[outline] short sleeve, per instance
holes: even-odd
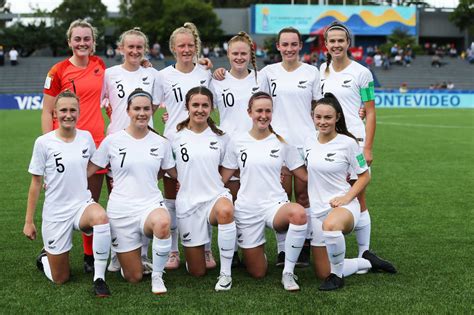
[[[223,134],[225,135],[220,136],[220,139],[222,143],[222,148],[220,154],[220,165],[222,165],[225,157],[226,149],[227,151],[227,146],[229,142],[229,137],[227,134]]]
[[[164,151],[163,155],[163,159],[161,163],[161,167],[163,170],[167,170],[172,168],[175,167],[176,163],[173,157],[173,155],[171,145],[169,141],[165,139],[164,143],[163,144]]]
[[[59,71],[60,65],[61,64],[56,64],[51,68],[46,77],[43,92],[45,94],[55,97],[61,92],[61,80]]]
[[[285,145],[285,155],[284,160],[285,158],[285,164],[288,168],[291,171],[305,164],[302,156],[296,147],[292,145],[286,144]]]
[[[152,91],[153,103],[155,105],[159,105],[161,104],[164,97],[163,96],[163,82],[162,77],[159,71],[153,69],[154,78],[155,78]]]
[[[108,165],[110,161],[109,148],[110,144],[111,136],[107,136],[101,143],[99,147],[95,152],[92,157],[90,161],[94,164],[100,167],[104,168]]]
[[[375,91],[374,80],[372,74],[368,69],[364,68],[363,67],[364,71],[361,71],[359,79],[360,81],[360,90],[361,100],[364,102],[372,101],[375,100]]]
[[[46,168],[47,153],[44,147],[40,138],[38,138],[35,142],[32,156],[29,167],[28,172],[33,175],[38,175],[43,176]]]
[[[222,164],[222,166],[228,169],[238,169],[238,161],[235,148],[235,144],[233,140],[230,140],[227,145],[225,151],[225,155]]]
[[[266,73],[265,68],[262,69],[262,70],[258,72],[257,76],[259,85],[260,91],[268,93],[270,93],[270,88],[268,82],[267,74]]]
[[[350,139],[350,144],[348,150],[348,159],[352,169],[358,174],[361,174],[368,170],[368,166],[364,156],[361,149],[356,141],[352,139]]]
[[[312,100],[317,100],[321,98],[320,85],[320,74],[319,70],[315,67],[314,66],[315,74],[315,75],[312,88]]]
[[[90,154],[91,158],[92,157],[96,150],[95,142],[94,141],[90,132],[87,132],[88,145]]]

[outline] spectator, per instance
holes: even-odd
[[[409,67],[411,66],[412,58],[411,52],[407,51],[403,57],[403,61],[405,65],[405,66]]]
[[[400,93],[407,93],[408,91],[408,87],[406,82],[403,82],[400,87],[399,90]]]
[[[374,63],[375,67],[382,67],[382,61],[383,63],[382,56],[379,51],[377,51],[373,58],[374,59]]]
[[[115,52],[112,46],[110,45],[107,46],[106,54],[106,58],[110,59],[108,58],[114,58],[115,54]]]
[[[441,58],[438,54],[434,54],[436,55],[433,55],[431,63],[431,66],[436,67],[438,68],[442,66],[441,59]]]
[[[389,70],[390,68],[390,61],[388,56],[384,53],[382,56],[382,65],[384,70]]]
[[[399,45],[395,44],[391,47],[390,51],[391,57],[394,58],[398,55],[398,46]]]
[[[403,65],[403,60],[402,55],[403,54],[399,53],[394,56],[394,59],[393,63],[397,65]]]
[[[205,45],[202,50],[203,54],[204,57],[207,58],[209,57],[210,49],[208,45]]]
[[[448,81],[447,85],[447,89],[451,90],[454,89],[455,86],[453,82],[449,81]]]
[[[455,58],[457,57],[457,51],[453,43],[449,51],[449,53],[450,57]]]
[[[0,45],[0,66],[4,66],[5,58],[4,49],[3,51],[3,46]]]
[[[368,55],[367,56],[365,60],[365,62],[368,68],[371,68],[369,69],[373,68],[374,64],[374,58],[372,56]]]
[[[374,48],[372,46],[368,46],[366,50],[366,52],[367,56],[374,57],[375,53]]]
[[[12,48],[9,52],[9,57],[11,65],[12,66],[16,66],[18,63],[17,58],[18,60],[18,51],[14,48],[16,47],[12,47]]]

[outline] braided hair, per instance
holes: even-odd
[[[251,54],[251,63],[253,67],[255,74],[255,79],[256,83],[258,83],[257,78],[257,73],[258,69],[256,61],[256,56],[255,49],[252,38],[251,38],[246,32],[242,31],[230,39],[228,43],[230,48],[232,43],[237,42],[243,42],[249,45],[250,50]]]
[[[174,30],[170,37],[169,42],[169,48],[172,53],[176,57],[175,51],[174,48],[176,36],[179,34],[188,34],[193,35],[196,52],[196,54],[194,58],[196,63],[200,56],[201,50],[201,40],[196,25],[191,22],[186,22],[183,26],[178,28]]]

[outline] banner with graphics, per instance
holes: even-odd
[[[375,95],[375,105],[379,108],[474,108],[474,91],[463,91],[459,90],[455,91],[449,90],[411,90],[405,93],[401,93],[397,90],[376,90]]]
[[[401,93],[397,90],[386,90],[376,89],[375,94],[375,99],[376,107],[383,108],[474,108],[474,90],[469,91],[457,90],[411,90],[406,93]],[[41,110],[43,94],[0,94],[0,110]]]
[[[291,26],[297,29],[304,35],[315,34],[320,33],[327,25],[336,20],[342,22],[348,26],[354,35],[391,35],[394,29],[399,28],[406,30],[411,35],[417,35],[416,21],[416,7],[365,6],[354,6],[332,5],[327,6],[311,5],[286,5],[258,4],[251,7],[252,17],[252,33],[261,34],[277,34],[279,30],[285,27]]]

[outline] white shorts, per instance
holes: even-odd
[[[209,218],[211,212],[216,202],[221,198],[227,198],[232,204],[232,196],[227,190],[210,201],[202,204],[190,215],[183,218],[177,217],[177,223],[182,245],[186,247],[194,247],[206,244],[210,242],[208,230]]]
[[[273,224],[274,218],[279,209],[285,204],[290,201],[283,201],[278,203],[277,203],[261,212],[262,215],[257,216],[252,218],[240,219],[236,216],[235,219],[237,230],[237,240],[239,247],[246,249],[258,247],[266,242],[265,235],[265,227],[269,228],[274,229]],[[238,211],[236,208],[236,214]]]
[[[81,206],[70,219],[63,221],[52,221],[42,220],[42,236],[45,250],[52,255],[58,255],[70,251],[72,247],[72,234],[73,230],[80,231],[80,220],[86,208],[90,205],[95,203],[93,199],[90,199]]]
[[[327,210],[316,214],[311,212],[311,221],[312,235],[311,246],[323,247],[325,244],[322,226],[323,221],[325,220],[332,209]],[[354,223],[351,233],[357,224],[359,220],[360,216],[360,205],[356,197],[350,203],[341,207],[346,209],[353,214]]]
[[[109,218],[110,227],[111,229],[112,250],[119,253],[123,253],[132,251],[142,246],[142,236],[145,235],[144,231],[144,227],[146,220],[151,212],[158,208],[167,209],[163,202],[159,203],[149,207],[143,212],[137,215],[120,218]]]

